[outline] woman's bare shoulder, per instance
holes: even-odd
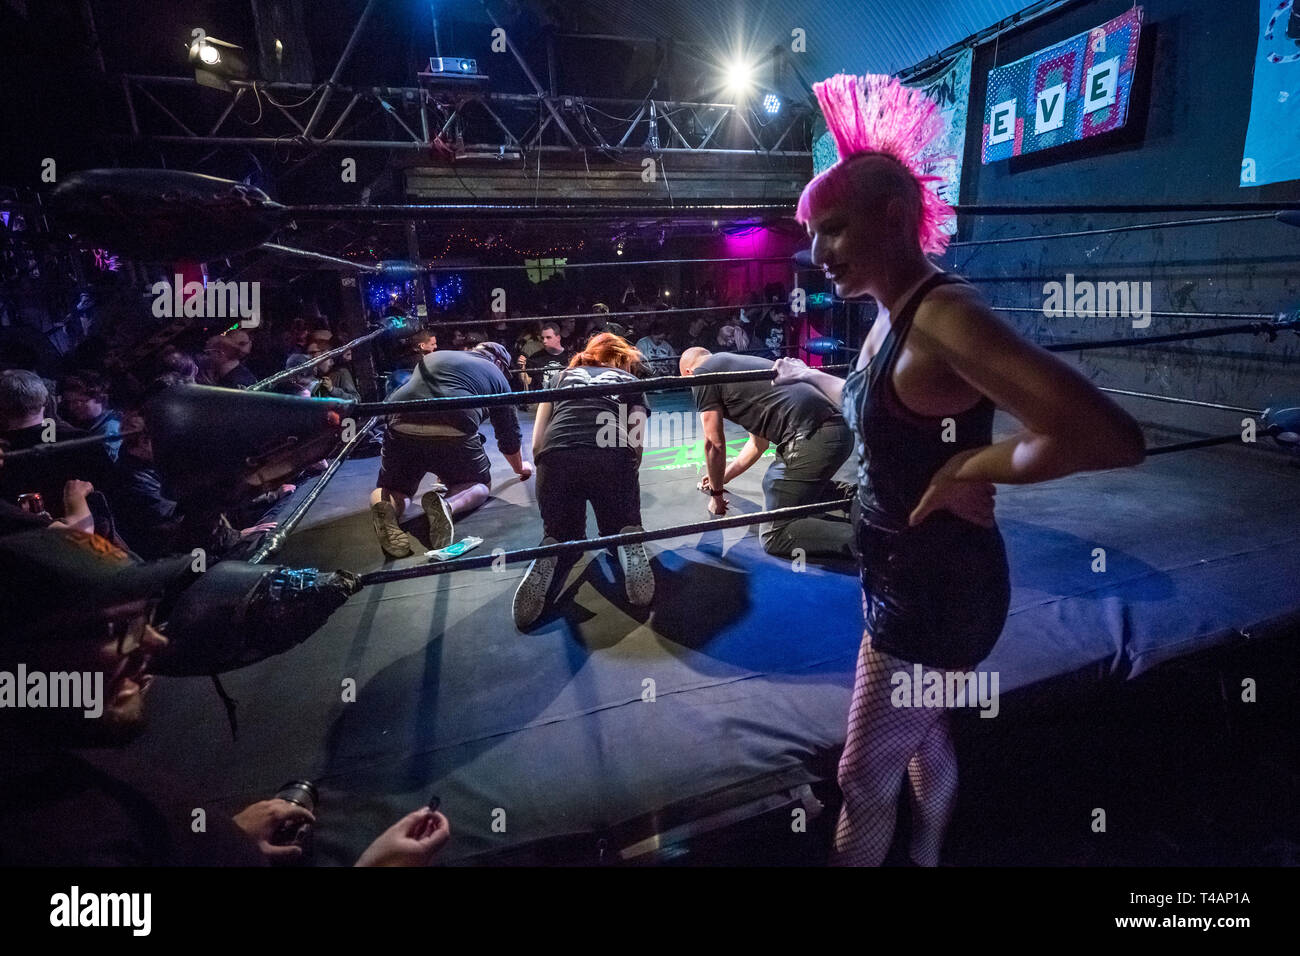
[[[970,283],[949,283],[935,289],[920,303],[913,320],[913,327],[919,334],[918,338],[957,342],[995,333],[1001,337],[1014,330],[995,313],[980,291]]]

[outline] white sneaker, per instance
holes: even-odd
[[[428,522],[431,550],[440,550],[449,546],[454,541],[454,527],[451,509],[442,493],[445,487],[441,491],[436,488],[422,495],[421,503]]]
[[[392,504],[386,501],[381,501],[371,505],[372,525],[383,552],[391,558],[408,557],[414,553],[410,537],[400,528],[396,512]]]
[[[520,583],[515,593],[512,604],[513,619],[517,628],[522,631],[532,626],[544,612],[556,569],[558,559],[554,557],[536,559],[530,563],[526,574]],[[549,538],[544,540],[543,545],[556,543]]]
[[[655,587],[653,572],[644,544],[637,543],[618,547],[619,561],[625,577],[625,587],[628,600],[633,606],[642,607],[649,605],[653,599]],[[629,526],[621,529],[620,533],[642,532],[644,529],[638,526]]]

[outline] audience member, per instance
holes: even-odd
[[[215,335],[208,339],[199,363],[201,383],[220,387],[245,389],[256,383],[257,379],[242,361],[247,352],[241,340],[225,335]]]
[[[522,387],[526,390],[536,390],[547,387],[547,383],[560,371],[567,367],[573,356],[572,352],[563,347],[560,324],[548,320],[541,325],[541,342],[542,348],[531,355],[521,355],[517,362],[518,368],[534,370],[520,375]]]
[[[121,433],[120,414],[109,406],[109,383],[105,377],[95,371],[80,371],[64,378],[60,385],[60,412],[65,420],[88,435],[117,435]],[[104,444],[110,459],[117,459],[121,441],[109,441]]]
[[[44,509],[57,519],[65,516],[64,488],[70,480],[87,482],[96,487],[103,487],[111,473],[112,462],[103,444],[94,444],[54,455],[11,462],[0,471],[0,499],[15,505],[24,495],[39,494]],[[42,379],[33,372],[22,370],[0,371],[0,444],[10,451],[32,448],[49,442],[86,437],[86,433],[47,417],[48,391]]]
[[[85,674],[103,688],[97,714],[85,707],[2,708],[0,717],[0,866],[96,866],[223,865],[254,866],[297,861],[305,855],[301,845],[277,836],[283,824],[314,823],[314,814],[282,799],[257,801],[231,818],[209,812],[205,826],[196,832],[188,815],[166,811],[139,782],[106,773],[76,752],[86,748],[125,749],[145,727],[152,658],[184,634],[163,635],[153,619],[161,603],[191,582],[191,556],[140,564],[105,540],[67,529],[44,529],[0,537],[0,576],[8,585],[0,596],[0,670]],[[405,816],[376,839],[356,861],[359,866],[426,865],[450,837],[447,817],[425,807]],[[74,602],[51,602],[50,595],[77,596]],[[160,733],[181,733],[182,729],[162,727]]]
[[[662,320],[657,320],[651,325],[649,334],[636,342],[636,347],[648,362],[673,358],[678,354],[668,339],[667,328]]]

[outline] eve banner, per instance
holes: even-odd
[[[1143,8],[1137,6],[1124,15],[1039,52],[989,72],[983,127],[983,160],[985,164],[1076,141],[1123,127],[1126,123],[1139,44]]]

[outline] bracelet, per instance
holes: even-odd
[[[709,493],[711,497],[720,497],[726,494],[726,488],[716,490],[711,490]]]

